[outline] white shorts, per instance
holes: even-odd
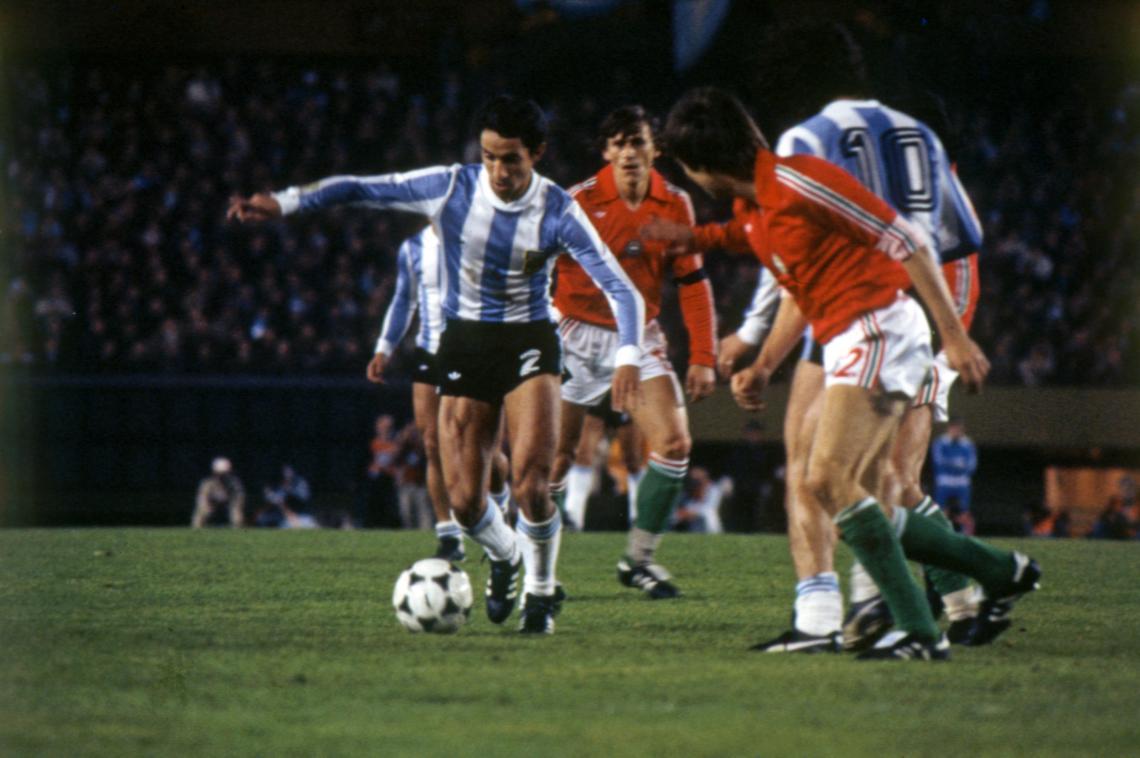
[[[937,423],[945,422],[949,420],[948,406],[950,389],[960,374],[950,367],[944,351],[940,351],[934,358],[931,372],[917,394],[913,402],[913,407],[919,407],[931,404],[933,413],[933,421]]]
[[[559,334],[562,342],[564,371],[561,393],[563,401],[590,407],[600,404],[611,388],[616,352],[619,346],[619,334],[615,331],[570,318],[563,318],[559,325]],[[683,404],[683,395],[677,378],[667,356],[667,342],[657,320],[646,323],[643,338],[643,350],[639,364],[641,382],[660,376],[670,376],[679,406]]]
[[[901,294],[891,305],[861,315],[843,332],[832,338],[823,348],[823,365],[825,372],[825,386],[844,384],[861,386],[867,389],[901,394],[914,399],[930,372],[933,362],[930,329],[922,309],[908,296]]]

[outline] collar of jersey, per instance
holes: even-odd
[[[596,190],[599,196],[596,202],[610,202],[622,199],[617,187],[612,165],[607,165],[595,175],[597,179]],[[650,172],[650,182],[646,197],[641,201],[652,200],[667,202],[669,198],[664,177],[651,167]]]
[[[532,172],[531,182],[524,194],[517,199],[509,202],[502,200],[493,190],[486,169],[480,166],[479,181],[480,189],[494,208],[507,212],[520,212],[530,205],[539,192],[543,178],[537,171]]]

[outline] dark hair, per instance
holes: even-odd
[[[752,179],[758,149],[768,149],[768,144],[760,130],[741,102],[728,92],[714,87],[701,87],[689,91],[674,105],[668,116],[663,136],[664,148],[674,157],[692,169],[727,174],[739,179]]]
[[[534,101],[504,94],[492,98],[483,105],[478,112],[475,120],[477,131],[491,130],[505,138],[518,138],[529,151],[536,152],[547,140],[547,120],[542,110]]]
[[[862,50],[844,24],[833,21],[810,20],[784,23],[769,30],[758,42],[752,60],[751,94],[754,102],[761,105],[766,115],[781,129],[809,117],[829,102],[841,96],[860,97],[868,95],[868,85]]]
[[[657,119],[653,116],[642,106],[634,104],[622,106],[609,113],[602,121],[598,131],[597,140],[599,150],[604,150],[609,138],[639,134],[642,124],[648,125],[651,135],[656,133],[658,129]]]

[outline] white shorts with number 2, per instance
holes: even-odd
[[[869,390],[901,394],[912,399],[916,396],[932,368],[933,358],[929,325],[919,305],[907,295],[900,293],[899,297],[889,306],[860,315],[841,333],[832,338],[823,348],[823,364],[825,372],[825,386],[844,384],[860,386]]]

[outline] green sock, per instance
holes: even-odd
[[[664,532],[670,517],[682,494],[684,481],[687,472],[688,460],[672,461],[652,455],[638,486],[636,498],[637,509],[636,526],[641,529],[654,534],[660,534]]]
[[[931,565],[923,565],[932,587],[941,596],[945,596],[953,592],[959,591],[969,586],[971,580],[966,575]],[[926,517],[946,531],[953,533],[953,526],[941,509],[928,495],[911,511]]]
[[[879,588],[894,617],[896,628],[929,640],[937,640],[941,634],[933,618],[924,594],[910,574],[902,549],[889,521],[873,498],[867,498],[839,512],[835,519],[844,540]]]
[[[560,515],[565,517],[565,502],[567,495],[567,489],[565,477],[562,481],[556,483],[552,481],[549,485],[549,492],[551,499],[558,510]]]
[[[910,559],[967,575],[975,579],[989,595],[1001,594],[1010,584],[1013,574],[1013,562],[1011,553],[990,546],[974,538],[959,534],[945,528],[938,519],[916,511],[904,512],[902,518],[906,519],[899,536],[906,556]]]

